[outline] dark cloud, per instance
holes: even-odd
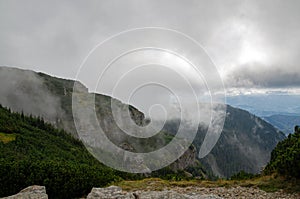
[[[253,63],[251,64],[243,65],[233,71],[227,78],[227,82],[228,86],[239,87],[251,88],[255,87],[260,88],[287,88],[291,87],[291,88],[300,86],[300,71],[298,66],[284,66],[286,65],[278,66],[279,65],[273,66],[268,66],[257,63]]]

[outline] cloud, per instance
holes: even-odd
[[[243,65],[237,68],[229,74],[226,78],[226,82],[229,87],[252,88],[294,88],[300,86],[300,72],[297,66],[284,66],[286,65],[278,66],[279,65],[268,66],[258,63],[249,64]]]
[[[24,70],[20,70],[15,68],[0,67],[0,104],[6,107],[10,107],[14,111],[21,112],[22,110],[25,114],[43,117],[46,121],[54,123],[58,118],[62,118],[64,116],[64,112],[61,107],[60,99],[52,94],[45,85],[43,79],[35,73],[31,71]]]
[[[141,1],[137,0],[121,1],[114,0],[104,1],[82,1],[78,0],[61,2],[57,0],[46,2],[35,0],[29,0],[25,2],[14,0],[2,0],[0,4],[0,65],[13,66],[45,72],[57,76],[74,79],[80,64],[93,47],[110,36],[124,30],[138,27],[153,26],[171,28],[187,34],[202,44],[218,68],[228,88],[235,87],[247,89],[253,87],[300,87],[299,80],[299,72],[300,32],[300,1],[294,0],[287,1],[269,0],[262,1],[258,0],[248,1],[230,0],[225,2],[220,0],[204,1],[193,0],[186,2],[178,0],[156,1],[151,0]]]

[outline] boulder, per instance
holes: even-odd
[[[48,195],[46,194],[46,190],[45,186],[32,185],[34,186],[30,186],[22,190],[17,194],[7,197],[1,199],[48,199]]]
[[[93,188],[89,194],[88,193],[87,199],[135,199],[136,197],[131,193],[123,193],[121,188],[116,186],[109,186],[111,187],[103,188]]]

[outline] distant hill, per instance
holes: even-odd
[[[279,115],[300,116],[300,108],[299,103],[300,99],[300,95],[291,95],[282,93],[276,94],[269,93],[271,94],[244,95],[232,96],[227,96],[226,100],[228,104],[234,107],[240,108],[248,111],[260,117],[265,117],[273,115]]]
[[[296,124],[300,124],[300,116],[286,115],[273,115],[271,116],[263,117],[263,119],[264,119],[275,127],[277,128],[281,131],[285,133],[286,136],[294,131],[294,127]]]

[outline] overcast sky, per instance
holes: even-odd
[[[57,76],[74,79],[81,64],[91,50],[99,43],[111,36],[125,30],[142,27],[163,27],[179,31],[188,35],[200,43],[205,49],[217,67],[227,89],[227,94],[235,94],[257,92],[270,92],[287,91],[291,93],[298,93],[300,88],[300,68],[299,64],[300,54],[300,1],[296,0],[225,0],[212,0],[208,1],[194,0],[183,1],[179,0],[129,0],[125,1],[107,0],[77,0],[67,1],[55,0],[51,1],[29,0],[25,1],[9,0],[0,0],[0,66],[12,66],[44,72]]]

